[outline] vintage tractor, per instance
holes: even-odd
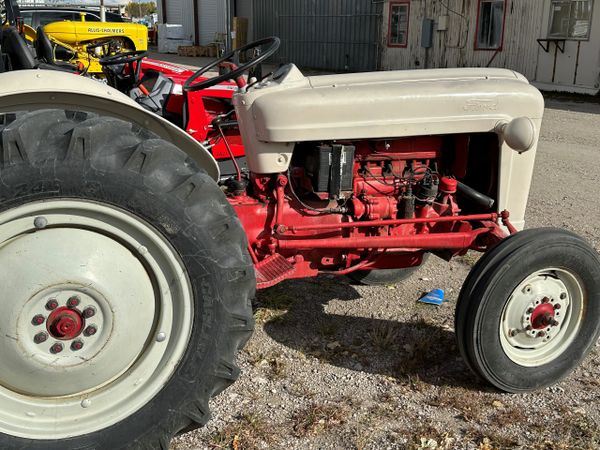
[[[105,79],[105,68],[101,62],[103,58],[125,53],[143,54],[148,48],[148,29],[144,25],[122,22],[86,22],[85,18],[86,14],[82,12],[79,20],[61,21],[50,23],[35,29],[24,23],[18,4],[13,0],[3,0],[1,6],[4,19],[4,30],[9,34],[19,34],[31,48],[31,55],[38,63],[51,65],[73,73]],[[23,59],[16,64],[16,69],[30,68],[31,63]]]
[[[288,279],[326,274],[361,274],[361,279],[376,282],[378,270],[393,276],[419,266],[429,252],[448,260],[471,249],[484,253],[464,284],[456,309],[456,336],[466,365],[496,388],[517,393],[544,388],[569,374],[591,350],[600,332],[600,257],[581,237],[559,229],[522,230],[543,111],[543,97],[520,75],[509,70],[465,69],[386,72],[306,77],[292,64],[282,66],[263,80],[248,83],[242,74],[275,52],[280,41],[270,37],[248,47],[266,47],[261,55],[217,78],[203,79],[205,67],[184,83],[181,114],[185,121],[193,94],[212,89],[227,78],[236,82],[232,108],[216,114],[205,127],[228,149],[234,136],[241,136],[249,170],[236,167],[234,176],[222,177],[210,151],[185,131],[104,83],[54,70],[27,70],[0,74],[1,149],[0,170],[0,283],[4,292],[0,301],[0,449],[167,449],[173,435],[205,424],[210,418],[208,402],[239,377],[235,356],[251,335],[254,325],[251,304],[256,288],[267,288]]]

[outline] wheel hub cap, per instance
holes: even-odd
[[[70,309],[66,307],[62,307],[50,314],[47,321],[48,325],[47,328],[50,335],[56,339],[63,340],[70,340],[75,338],[80,335],[84,327],[85,321],[79,311]]]
[[[56,200],[28,204],[0,214],[0,285],[4,291],[0,298],[0,331],[0,433],[35,439],[61,439],[90,433],[107,427],[133,414],[151,400],[167,383],[186,349],[191,331],[193,307],[191,291],[185,268],[176,253],[158,232],[143,221],[118,208],[87,201]]]
[[[565,350],[576,335],[580,326],[583,309],[583,292],[580,283],[575,275],[563,269],[551,268],[534,273],[525,279],[511,294],[503,311],[500,335],[502,347],[508,357],[518,364],[531,367],[543,365],[558,357]]]
[[[543,303],[535,308],[531,316],[530,320],[533,328],[539,330],[544,329],[548,327],[558,326],[559,323],[555,320],[554,308],[551,304],[547,303]],[[548,299],[545,300],[549,301]]]

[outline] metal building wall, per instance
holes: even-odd
[[[226,6],[224,0],[195,0],[199,2],[199,23],[200,45],[206,45],[215,41],[215,33],[226,33]]]
[[[382,69],[402,69],[460,67],[474,66],[479,67],[501,67],[510,68],[523,74],[531,80],[535,79],[536,73],[538,50],[537,38],[541,37],[542,22],[548,19],[543,13],[545,1],[539,0],[507,0],[503,50],[499,52],[492,50],[474,50],[478,6],[479,0],[412,1],[410,3],[409,35],[407,48],[387,48],[389,12],[389,1],[385,2],[382,35],[384,47],[382,55]],[[427,50],[421,47],[421,26],[423,18],[431,18],[437,23],[440,16],[448,15],[448,31],[434,31],[433,47]]]
[[[273,35],[282,38],[282,47],[274,59],[278,62],[292,62],[305,67],[337,71],[368,71],[377,69],[380,49],[380,31],[382,3],[371,0],[254,0],[254,35],[256,39]]]
[[[193,5],[193,1],[201,1],[199,0],[169,0],[165,2],[166,6],[166,23],[173,24],[179,24],[183,26],[184,34],[185,39],[193,41],[195,32],[194,28]],[[159,18],[159,23],[165,23],[164,19],[165,15],[162,10],[163,2],[159,0],[157,3]]]
[[[199,28],[199,41],[200,45],[207,45],[215,40],[215,33],[226,33],[226,9],[224,0],[166,0],[167,23],[172,24],[181,24],[184,30],[185,38],[194,42],[195,29],[194,18],[194,2],[198,2],[198,6],[199,16],[198,20]],[[163,23],[162,2],[158,1],[159,20]]]

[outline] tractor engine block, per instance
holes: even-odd
[[[291,172],[291,182],[297,186],[296,192],[303,201],[310,202],[311,197],[315,200],[337,202],[355,220],[379,220],[401,218],[428,217],[432,214],[456,214],[460,211],[456,203],[457,181],[451,176],[439,174],[445,169],[442,160],[443,139],[438,137],[422,137],[405,139],[347,142],[323,143],[306,148],[307,144],[301,144],[294,160],[295,165]]]

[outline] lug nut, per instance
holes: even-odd
[[[550,324],[552,326],[558,326],[559,324],[559,322],[557,320],[553,319]]]
[[[530,308],[526,311],[529,315],[533,314],[534,310],[534,308]]]
[[[89,306],[84,309],[83,313],[82,313],[84,318],[88,319],[92,317],[96,314],[96,310],[93,306]]]
[[[563,300],[567,298],[567,294],[563,292],[563,293],[560,294],[560,299],[562,299]]]
[[[34,336],[34,343],[39,344],[43,343],[44,342],[48,339],[48,337],[47,333],[43,332],[40,332]]]
[[[84,334],[87,338],[88,337],[95,335],[97,332],[97,326],[95,325],[90,325],[84,330]]]
[[[559,304],[555,304],[554,307],[555,310],[557,310],[561,309],[561,305]]]
[[[69,299],[67,302],[67,306],[72,309],[77,307],[80,303],[80,301],[79,297],[75,296],[74,296],[70,298]]]
[[[54,299],[50,299],[46,304],[46,309],[51,311],[56,309],[58,306],[58,304],[57,300]]]
[[[546,336],[546,332],[542,331],[540,331],[537,335],[537,337],[542,338]]]
[[[60,343],[56,343],[50,348],[50,352],[53,354],[57,354],[62,352],[64,348],[62,344]]]
[[[544,297],[542,300],[543,303],[549,303],[550,299],[548,297]]]
[[[36,326],[42,325],[45,321],[45,317],[42,315],[35,315],[32,320],[32,324]]]
[[[77,340],[71,343],[71,350],[76,351],[78,351],[82,349],[84,345],[84,344],[81,340]]]
[[[512,337],[514,337],[518,335],[518,330],[514,329],[511,329],[509,332],[509,336]]]

